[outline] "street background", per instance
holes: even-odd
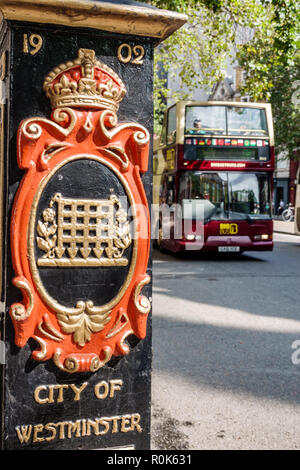
[[[240,255],[226,256],[190,253],[182,255],[163,254],[153,249],[153,366],[152,389],[152,449],[300,449],[300,365],[292,363],[292,354],[297,352],[291,345],[300,338],[300,296],[299,291],[300,269],[300,237],[286,233],[274,233],[275,245],[273,252],[251,252]],[[284,227],[282,231],[287,231],[293,224]]]

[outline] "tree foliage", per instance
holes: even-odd
[[[297,0],[153,0],[148,2],[160,8],[176,11],[189,15],[187,24],[166,40],[157,48],[155,58],[155,115],[156,133],[158,131],[167,98],[174,100],[190,98],[194,89],[200,87],[209,92],[215,83],[225,78],[225,71],[229,63],[237,60],[246,72],[246,79],[240,93],[249,96],[252,101],[270,101],[273,106],[277,146],[279,150],[287,150],[290,156],[292,155],[293,140],[299,124],[299,107],[298,100],[292,99],[295,94],[294,86],[299,76],[299,59],[296,52],[299,47],[300,2]],[[178,89],[168,90],[166,77],[160,66],[169,76],[176,75],[179,80]]]
[[[247,76],[241,92],[248,95],[252,101],[269,101],[272,105],[274,120],[276,152],[282,152],[290,158],[294,157],[295,144],[297,137],[300,137],[300,56],[299,51],[300,45],[299,41],[300,35],[300,4],[291,0],[273,0],[271,3],[269,29],[263,32],[257,29],[251,41],[240,46],[237,55],[240,64],[246,72]]]

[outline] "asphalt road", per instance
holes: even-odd
[[[177,256],[153,252],[154,273],[153,302],[153,365],[152,388],[152,449],[199,449],[300,449],[300,238],[291,235],[275,234],[275,251],[231,256],[197,256],[193,253],[189,256]]]

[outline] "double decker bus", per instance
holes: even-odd
[[[193,210],[189,212],[189,223],[185,223],[180,235],[174,228],[174,215],[165,222],[162,209],[158,210],[155,223],[156,242],[160,248],[175,252],[198,248],[204,251],[229,252],[273,250],[273,229],[271,196],[274,165],[274,140],[271,109],[270,104],[242,102],[209,102],[179,101],[166,111],[161,137],[155,139],[153,161],[154,166],[153,201],[156,207],[183,207],[188,203],[201,202],[203,209],[202,214],[203,224],[196,224],[197,213]],[[164,236],[166,224],[169,224],[168,236]]]

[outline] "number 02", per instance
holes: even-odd
[[[117,53],[118,58],[121,62],[125,64],[130,62],[132,64],[138,65],[142,65],[143,63],[143,59],[145,54],[145,50],[143,46],[139,45],[136,45],[132,47],[128,44],[124,43],[119,46]]]

